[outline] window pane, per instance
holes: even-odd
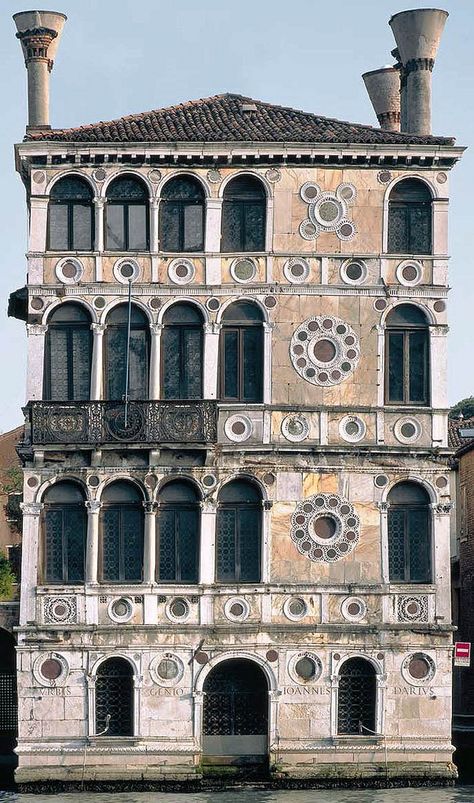
[[[129,241],[128,246],[129,250],[146,250],[148,246],[147,239],[147,207],[144,205],[128,205],[128,229]]]
[[[122,526],[123,571],[123,579],[126,581],[137,582],[142,579],[144,518],[141,510],[127,508],[123,508],[121,512]]]
[[[132,329],[130,333],[129,379],[129,395],[131,399],[148,399],[148,350],[147,333],[143,330],[136,330]],[[126,332],[125,334],[125,350],[126,348]],[[125,369],[124,371],[124,381],[125,379]]]
[[[64,509],[64,534],[67,546],[66,556],[67,568],[67,582],[72,583],[80,583],[84,581],[84,567],[86,524],[86,518],[84,510],[75,508],[69,509]]]
[[[242,206],[240,202],[228,201],[224,201],[222,215],[222,227],[221,252],[236,252],[244,250],[242,218]]]
[[[180,363],[181,359],[180,348],[180,332],[179,327],[165,327],[162,336],[162,367],[163,399],[179,399],[181,391],[180,386]]]
[[[403,348],[403,343],[404,337],[402,332],[388,332],[388,402],[404,402],[404,382],[403,375],[404,371]]]
[[[49,208],[49,241],[48,245],[50,250],[69,250],[68,239],[68,206],[65,204],[60,204],[50,203]]]
[[[180,251],[180,242],[179,233],[180,227],[179,204],[175,202],[166,201],[162,201],[160,205],[160,250],[164,251],[175,252]]]
[[[68,359],[67,336],[67,329],[51,328],[48,333],[48,358],[49,364],[48,368],[49,378],[49,399],[56,401],[65,401],[69,399],[68,384]]]
[[[102,521],[102,555],[103,569],[102,574],[104,580],[116,581],[120,580],[120,562],[119,541],[120,533],[119,529],[120,525],[120,513],[119,509],[110,507],[103,510]]]
[[[175,549],[175,511],[167,509],[160,510],[158,522],[159,526],[159,579],[162,581],[169,581],[173,582],[177,579],[176,574]]]
[[[409,252],[417,254],[431,254],[432,250],[431,235],[431,204],[412,204],[408,209],[410,224],[410,245]]]
[[[425,329],[420,331],[414,331],[409,333],[409,401],[419,403],[428,403],[427,381],[428,367],[427,351],[428,339],[428,334]]]
[[[245,208],[245,251],[263,251],[265,247],[265,205],[261,203],[246,203]]]
[[[125,250],[124,217],[124,207],[119,204],[109,204],[106,209],[106,248],[110,250]]]
[[[45,516],[45,582],[57,583],[63,581],[63,514],[61,510],[57,509],[51,509],[46,511]]]
[[[406,205],[398,205],[390,202],[389,207],[388,236],[388,253],[410,253],[409,241],[408,216],[408,211]]]
[[[223,368],[224,383],[223,394],[224,398],[238,398],[239,394],[238,353],[238,341],[239,333],[237,330],[223,331],[224,343],[224,370]]]
[[[179,553],[178,558],[180,569],[179,581],[194,583],[198,581],[198,558],[197,560],[199,541],[199,514],[197,510],[188,509],[184,509],[179,512],[179,540],[178,545]]]
[[[188,251],[196,251],[203,250],[204,246],[203,239],[203,206],[196,204],[191,205],[184,205],[183,211],[184,213],[184,235],[183,250]]]
[[[74,250],[92,250],[92,210],[91,206],[85,205],[74,204],[72,208],[73,224],[73,241],[72,246]]]
[[[430,548],[429,525],[429,514],[426,509],[414,510],[413,509],[408,512],[408,529],[410,560],[410,580],[413,582],[431,582],[431,563]]]
[[[405,575],[405,510],[392,509],[388,511],[388,535],[389,557],[389,577],[391,582],[405,581],[407,579]]]
[[[88,400],[90,395],[91,343],[91,330],[84,328],[70,329],[72,350],[72,375],[71,379],[72,389],[72,399],[77,400]]]
[[[238,512],[239,522],[240,575],[240,582],[259,582],[260,578],[260,510],[240,508]]]
[[[184,356],[183,365],[184,373],[181,398],[186,399],[198,399],[202,398],[202,370],[203,350],[201,329],[183,329],[183,346]]]
[[[263,375],[263,333],[261,327],[250,327],[243,330],[243,399],[247,401],[262,402]]]
[[[107,393],[107,398],[111,400],[121,400],[125,392],[126,354],[126,331],[125,327],[109,327],[106,332],[107,353],[106,374],[105,378]]]
[[[217,522],[217,538],[216,561],[216,576],[218,581],[236,580],[235,552],[236,540],[236,525],[235,518],[236,512],[232,509],[222,509],[218,511]]]

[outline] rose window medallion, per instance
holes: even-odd
[[[330,386],[338,384],[348,377],[356,368],[360,355],[359,341],[355,333],[350,326],[341,319],[330,316],[315,316],[303,322],[294,332],[290,345],[290,355],[293,366],[302,378],[316,385],[323,386]]]
[[[351,504],[345,499],[336,494],[330,494],[318,493],[298,503],[291,520],[291,537],[296,545],[299,552],[315,562],[333,562],[341,559],[352,552],[359,539],[360,531],[360,521]]]

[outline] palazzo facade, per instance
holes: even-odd
[[[18,782],[195,779],[226,765],[247,765],[291,779],[451,779],[451,629],[446,366],[449,171],[462,154],[451,139],[345,123],[229,94],[115,121],[66,130],[32,122],[16,151],[17,169],[26,187],[30,219],[27,288],[11,298],[16,314],[28,322],[28,386],[25,412],[22,594],[17,653],[19,697]],[[29,18],[18,34],[26,50],[33,30]]]

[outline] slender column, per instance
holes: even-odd
[[[102,400],[103,392],[102,388],[103,384],[103,337],[106,327],[104,324],[92,323],[91,327],[93,334],[92,367],[91,368],[91,383],[90,396],[91,400]]]
[[[204,324],[204,365],[203,388],[203,395],[204,399],[217,399],[218,358],[219,346],[219,337],[221,326],[218,324]]]
[[[41,400],[43,396],[43,379],[45,338],[48,326],[39,324],[27,324],[28,345],[27,362],[27,382],[26,401],[37,400]]]
[[[104,249],[104,212],[105,200],[102,198],[94,197],[95,213],[95,239],[94,250],[101,253]]]
[[[206,253],[220,253],[221,224],[222,206],[223,200],[220,198],[208,198],[206,202],[205,244],[204,249]]]
[[[86,583],[94,585],[98,584],[98,566],[99,544],[99,516],[101,507],[101,503],[97,500],[92,500],[85,503],[88,512],[87,533],[86,556]]]
[[[438,326],[431,326],[429,330],[430,340],[431,401],[431,406],[435,408],[448,408],[447,387],[447,374],[446,370],[447,358],[447,341],[448,327],[443,325]]]
[[[375,503],[380,512],[380,530],[382,558],[382,583],[390,583],[389,564],[388,537],[388,512],[390,505],[387,501],[379,501]]]
[[[261,582],[266,583],[270,582],[270,535],[271,513],[273,502],[269,500],[263,500],[262,503],[263,516],[262,527],[262,559]]]
[[[212,500],[206,500],[201,503],[201,526],[200,549],[200,577],[199,582],[202,584],[211,584],[215,582],[215,551],[216,529],[216,503]]]
[[[266,404],[271,404],[272,396],[272,332],[274,324],[265,322],[263,323],[264,335],[264,356],[263,387],[263,402]]]
[[[143,503],[145,511],[144,542],[144,559],[143,582],[151,585],[155,580],[155,561],[156,551],[155,547],[156,541],[156,512],[159,506],[154,502],[146,501]]]
[[[161,342],[161,335],[163,328],[163,324],[150,324],[151,343],[150,358],[149,399],[151,400],[156,400],[160,399],[160,364]]]
[[[436,586],[436,601],[435,622],[442,625],[451,623],[450,576],[450,514],[454,504],[449,501],[432,504],[433,518],[433,580]]]
[[[150,249],[151,253],[157,253],[159,249],[159,200],[153,199],[150,204]]]
[[[22,580],[22,589],[20,597],[20,625],[24,625],[28,622],[36,620],[35,607],[36,588],[38,581],[39,530],[40,515],[43,505],[39,503],[21,503],[23,532],[22,539],[22,566],[21,570]]]

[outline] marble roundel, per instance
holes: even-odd
[[[338,384],[351,375],[357,366],[360,356],[360,350],[358,337],[349,325],[340,319],[327,315],[308,318],[294,332],[290,345],[290,357],[294,368],[302,378],[315,385],[322,386],[330,386]]]
[[[299,502],[292,516],[290,534],[299,552],[315,562],[335,562],[345,557],[352,552],[360,537],[360,522],[359,518],[350,502],[336,494],[317,493]]]

